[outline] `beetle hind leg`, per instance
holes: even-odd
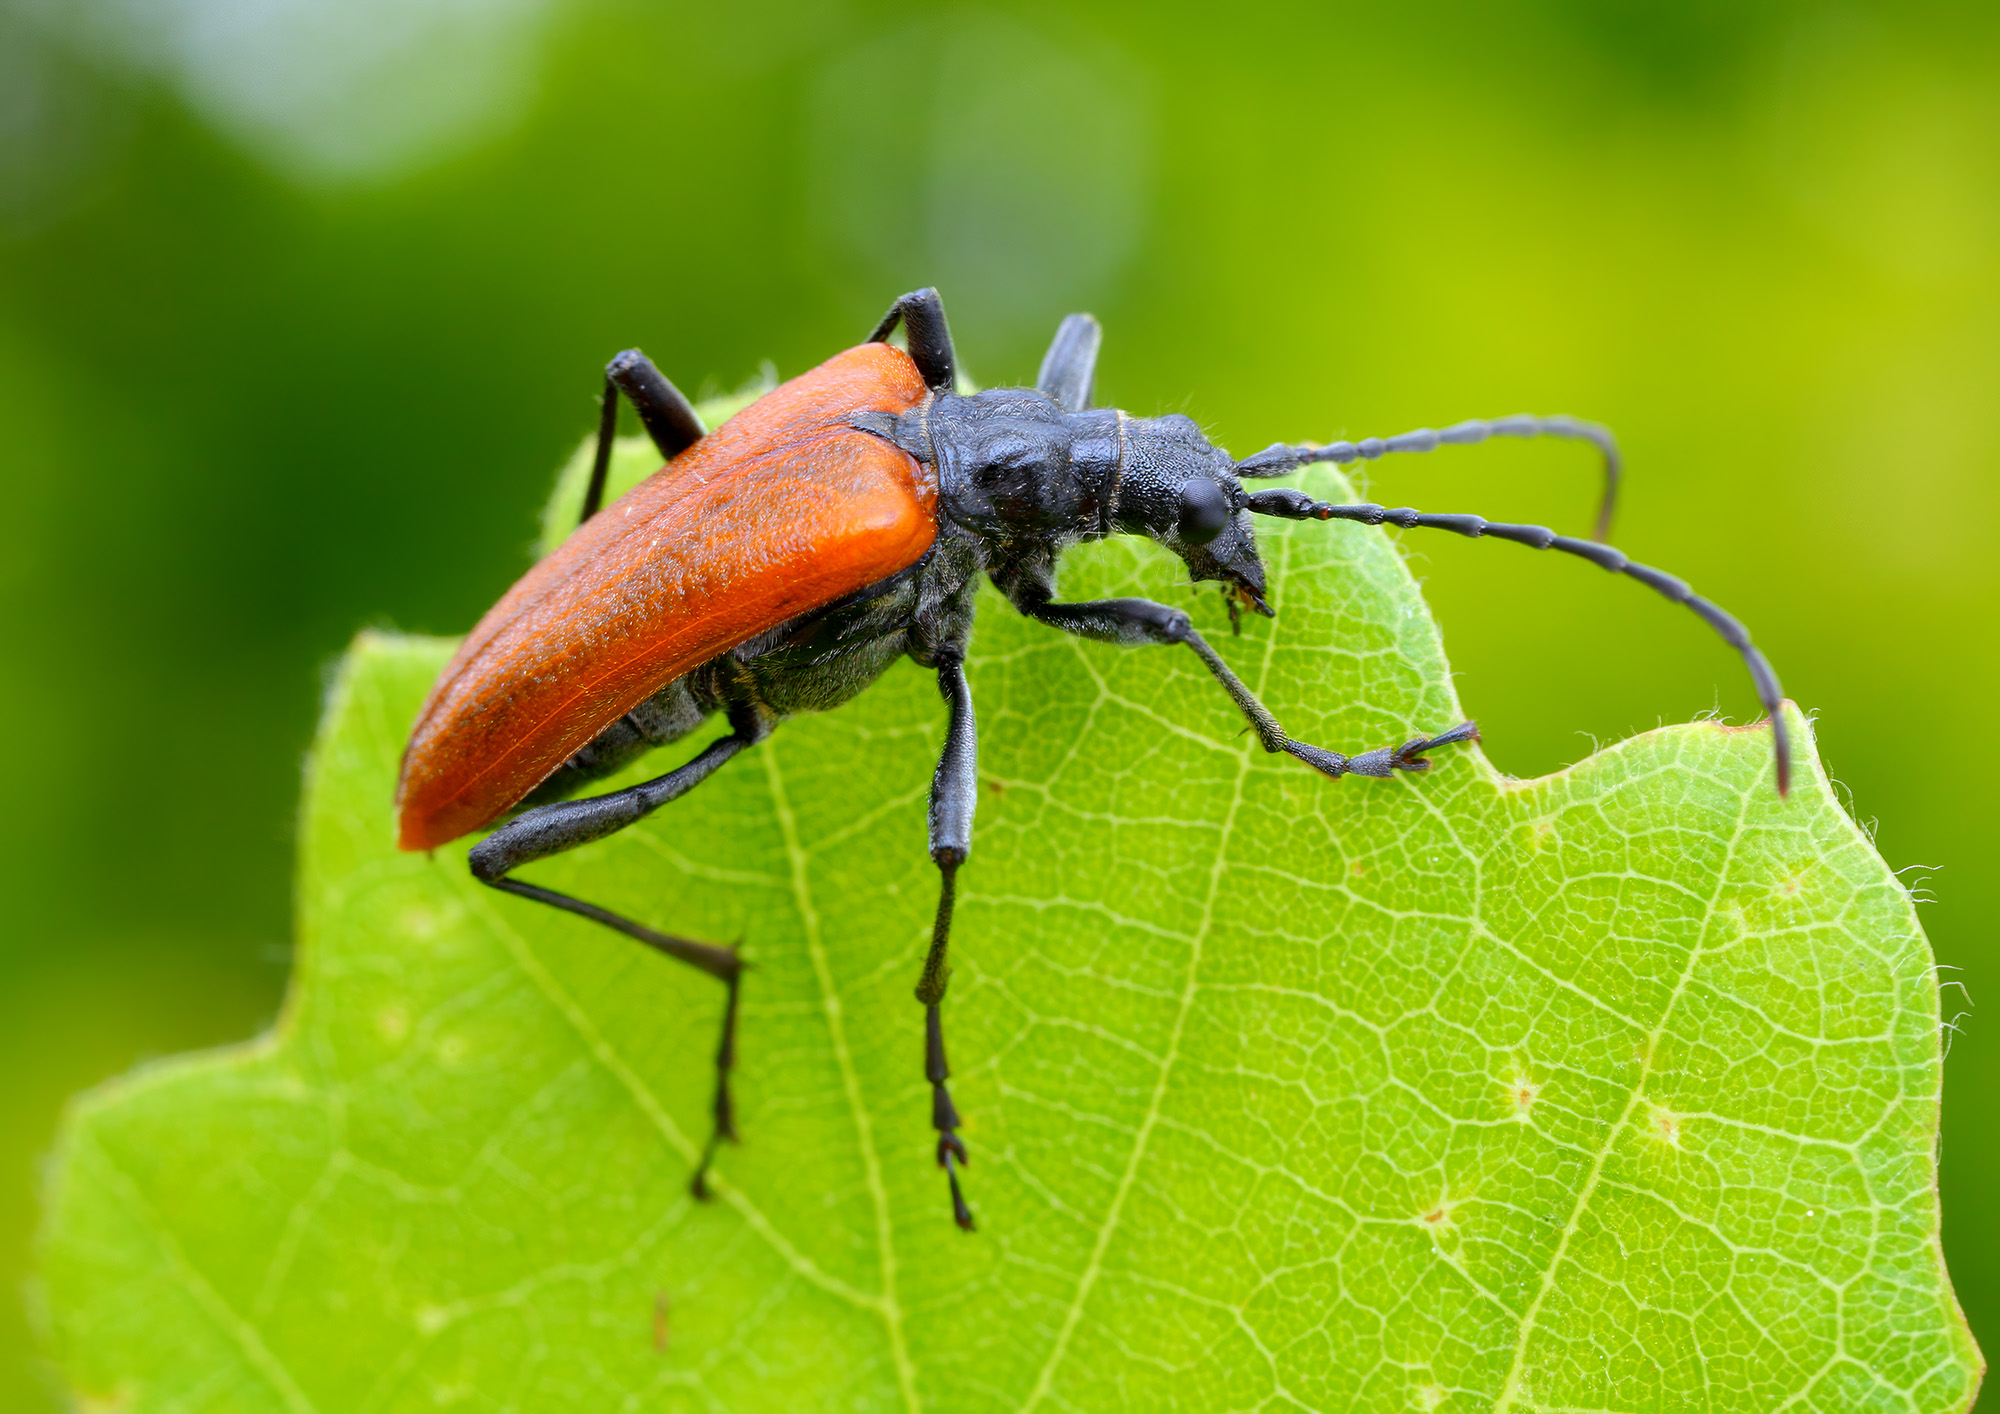
[[[695,787],[736,754],[769,733],[769,725],[752,707],[732,711],[733,730],[673,773],[606,795],[546,805],[522,813],[473,847],[469,861],[473,876],[490,887],[588,919],[716,978],[727,989],[718,1047],[712,1128],[698,1159],[690,1188],[699,1199],[710,1197],[707,1176],[721,1142],[737,1140],[730,1080],[734,1067],[741,978],[746,967],[736,949],[661,932],[587,901],[509,877],[513,869],[619,831]]]
[[[734,1066],[736,1027],[743,964],[738,959],[734,969],[726,980],[727,995],[716,1061],[717,1080],[713,1103],[713,1121],[709,1137],[699,1158],[691,1184],[691,1191],[697,1199],[707,1200],[711,1195],[706,1181],[721,1141],[738,1142],[739,1138],[735,1125],[729,1078]],[[735,948],[727,951],[735,959]]]
[[[734,1066],[736,1030],[741,977],[745,967],[734,947],[711,944],[662,933],[588,902],[550,890],[505,877],[481,878],[482,882],[502,891],[549,905],[602,924],[719,979],[727,991],[716,1062],[717,1072],[712,1110],[713,1123],[696,1164],[690,1188],[698,1199],[711,1197],[706,1178],[722,1141],[737,1142],[730,1079]]]

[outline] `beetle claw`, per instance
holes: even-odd
[[[963,1197],[956,1166],[944,1152],[941,1142],[940,1162],[947,1172],[954,1218],[957,1225],[962,1231],[971,1232],[976,1231],[976,1225],[972,1214]],[[960,1156],[964,1152],[960,1146]]]
[[[1432,738],[1417,738],[1407,741],[1392,753],[1386,753],[1387,768],[1414,772],[1428,770],[1432,763],[1425,754],[1439,747],[1480,740],[1476,723],[1468,721]],[[1390,772],[1385,769],[1380,773],[1386,775]],[[1372,756],[1384,753],[1368,753]]]

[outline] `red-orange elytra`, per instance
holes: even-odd
[[[406,748],[398,790],[401,849],[428,850],[495,821],[612,722],[686,671],[798,615],[817,609],[917,562],[936,536],[936,477],[904,450],[850,426],[856,412],[903,413],[924,398],[925,384],[906,353],[878,342],[853,348],[773,391],[582,526],[511,589],[472,631],[431,692]]]

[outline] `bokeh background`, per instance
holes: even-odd
[[[0,0],[0,1137],[0,1406],[54,1408],[26,1315],[38,1169],[65,1096],[149,1056],[248,1037],[271,1020],[287,974],[292,811],[326,667],[362,625],[462,632],[522,568],[552,471],[591,424],[602,361],[637,343],[689,390],[733,388],[769,361],[788,376],[855,341],[897,292],[940,284],[970,373],[983,382],[1027,381],[1059,316],[1088,307],[1107,325],[1100,393],[1137,412],[1188,410],[1241,455],[1274,439],[1381,434],[1478,415],[1567,411],[1612,423],[1631,458],[1619,544],[1690,579],[1754,626],[1888,858],[1934,899],[1922,911],[1953,988],[1943,1171],[1946,1246],[1962,1300],[1987,1349],[2000,1348],[2000,951],[1994,937],[2000,744],[1992,739],[2000,504],[2000,8],[1978,0],[1738,5],[1717,0],[1532,0],[1394,5],[653,3],[557,0]],[[1693,618],[1581,565],[1446,538],[1414,541],[1467,701],[1503,769],[1540,774],[1657,720],[1755,715],[1742,671]],[[1503,443],[1377,465],[1381,499],[1585,528],[1596,474],[1580,447]]]

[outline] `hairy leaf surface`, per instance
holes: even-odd
[[[719,987],[602,929],[474,885],[460,843],[429,858],[395,852],[389,797],[403,737],[449,643],[366,634],[330,698],[304,801],[297,976],[277,1033],[249,1047],[157,1064],[78,1102],[56,1164],[45,1270],[54,1351],[83,1399],[129,1410],[1095,1409],[1950,1410],[1969,1404],[1980,1368],[1939,1258],[1934,1177],[1940,1050],[1932,961],[1906,894],[1827,790],[1804,719],[1795,796],[1775,797],[1767,732],[1700,724],[1646,733],[1553,778],[1516,783],[1459,748],[1423,778],[1330,781],[1260,749],[1190,653],[1086,645],[1025,622],[989,593],[973,647],[983,789],[946,1013],[980,1233],[956,1232],[933,1164],[915,979],[936,895],[923,807],[945,717],[932,682],[907,664],[842,712],[796,721],[644,826],[523,872],[532,879],[749,955],[737,1090],[744,1144],[724,1151],[712,1204],[686,1191],[708,1112]],[[1436,629],[1394,547],[1380,530],[1261,525],[1280,615],[1231,640],[1213,597],[1192,598],[1168,555],[1127,542],[1074,555],[1067,595],[1144,593],[1183,605],[1297,737],[1356,752],[1459,721]],[[1669,611],[1632,584],[1606,580],[1643,617]]]

